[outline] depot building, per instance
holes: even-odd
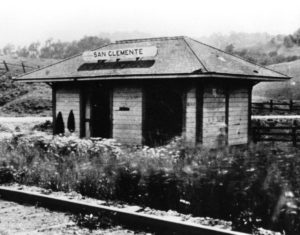
[[[187,37],[164,37],[156,38],[117,41],[92,51],[87,51],[80,55],[69,58],[54,64],[34,71],[17,78],[18,81],[48,83],[52,86],[53,94],[53,113],[54,133],[63,133],[68,129],[81,137],[91,137],[114,138],[121,142],[129,144],[162,145],[178,136],[183,137],[186,142],[192,145],[201,144],[205,146],[214,146],[223,141],[230,145],[246,144],[249,140],[251,109],[251,97],[252,87],[260,81],[282,81],[290,78],[282,74],[252,63]]]

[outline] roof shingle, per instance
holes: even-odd
[[[158,50],[157,56],[150,58],[140,58],[138,61],[133,59],[116,61],[106,61],[98,63],[88,63],[84,61],[81,55],[79,55],[66,59],[54,64],[20,76],[15,80],[34,81],[47,81],[72,78],[83,79],[91,78],[98,79],[109,79],[115,77],[139,76],[152,77],[163,75],[181,75],[198,74],[202,76],[206,74],[235,75],[254,77],[259,80],[269,80],[288,79],[288,76],[249,62],[241,58],[231,55],[220,50],[187,37],[165,37],[161,38],[154,38],[118,41],[102,47],[103,50],[123,49],[128,48],[139,47],[156,46]]]

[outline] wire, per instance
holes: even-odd
[[[20,64],[9,63],[5,62],[7,65],[16,66],[23,67],[32,68],[35,69],[40,67],[36,67],[25,65],[24,63],[22,66],[22,63]]]

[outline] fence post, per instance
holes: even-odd
[[[296,121],[293,122],[292,131],[292,136],[293,146],[296,147],[297,145],[297,125]]]
[[[21,64],[22,66],[24,74],[25,72],[26,74],[25,66],[23,62],[23,60]]]
[[[253,142],[256,143],[259,141],[260,141],[260,129],[261,125],[259,121],[255,126],[254,125],[252,129],[253,137]]]
[[[293,101],[294,100],[290,99],[290,106],[289,104],[290,108],[290,111],[294,110],[293,109]]]
[[[254,127],[252,129],[252,139],[254,143],[257,143],[257,129],[258,128]]]
[[[270,103],[270,112],[273,112],[273,100],[271,98]]]
[[[3,63],[7,72],[9,72],[9,69],[7,63],[6,64],[5,60],[3,60]]]

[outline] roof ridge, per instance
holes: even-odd
[[[204,69],[208,72],[209,72],[209,71],[201,60],[194,51],[189,43],[187,41],[185,36],[183,39],[189,48],[197,59]]]
[[[262,68],[276,73],[282,75],[286,77],[290,77],[282,73],[277,71],[261,65],[256,63],[252,62],[251,61],[244,58],[231,53],[227,52],[215,47],[199,41],[192,38],[188,37],[190,39],[205,46],[206,46],[221,52],[232,56],[237,58],[241,60],[243,60],[247,62],[255,65]]]
[[[48,68],[66,61],[82,55],[85,52],[80,52],[82,53],[79,53],[75,55],[69,57],[58,61],[54,63],[47,65],[31,71],[26,73],[24,73],[16,77],[21,77],[35,72],[44,69]],[[106,44],[97,48],[91,50],[91,51],[99,49],[105,47],[109,45],[113,44],[115,43],[110,43]]]
[[[117,44],[129,43],[138,42],[153,41],[170,40],[184,39],[186,37],[184,36],[175,36],[171,37],[157,37],[145,38],[133,39],[117,40],[114,42]]]

